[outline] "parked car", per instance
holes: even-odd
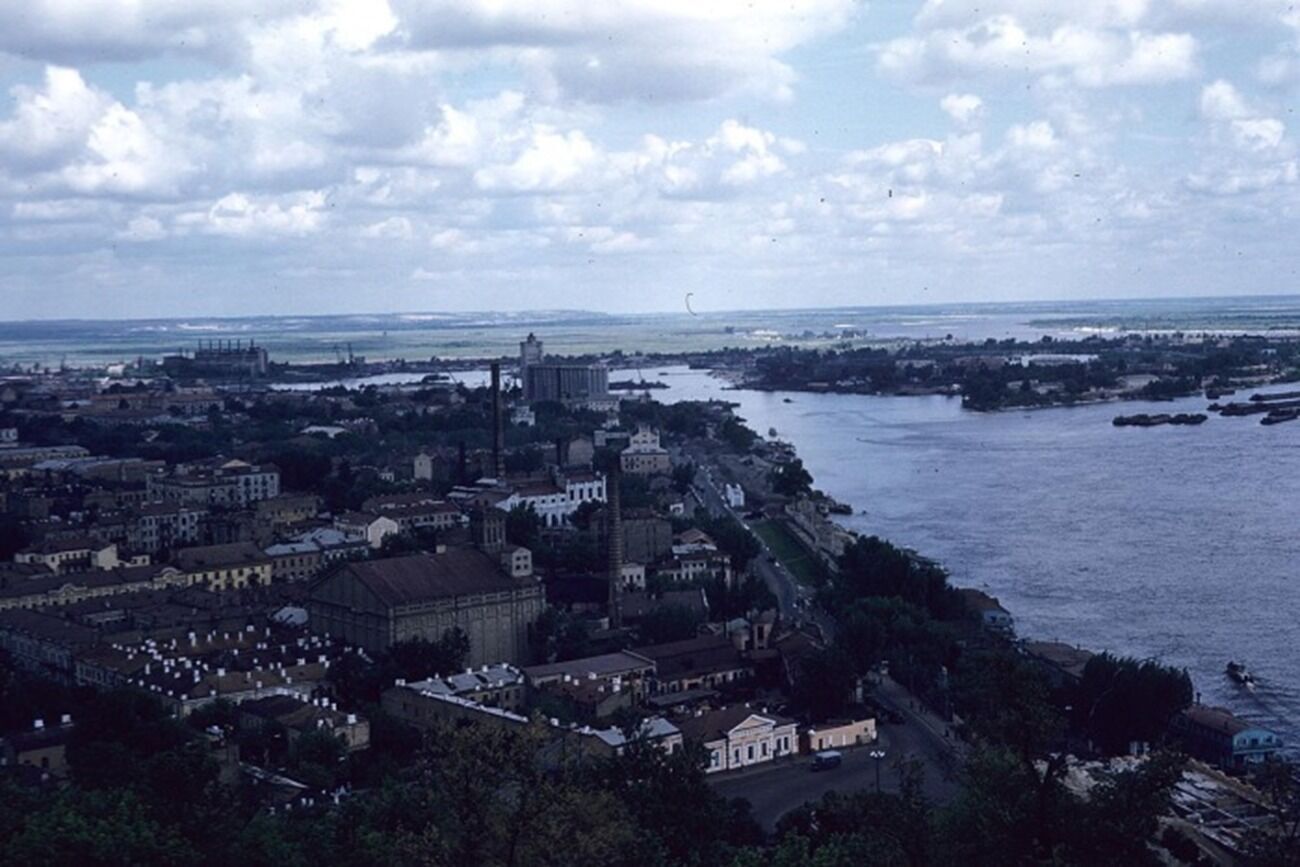
[[[812,770],[816,771],[829,770],[839,766],[842,762],[842,755],[839,751],[831,750],[828,750],[815,753],[813,757]]]

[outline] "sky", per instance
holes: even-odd
[[[1289,0],[799,0],[47,0],[0,3],[0,278],[0,318],[94,318],[574,308],[615,312],[662,311],[719,309],[1282,293],[1300,292],[1295,104],[1300,86],[1300,13]]]

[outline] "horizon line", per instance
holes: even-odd
[[[473,310],[465,311],[413,310],[304,313],[193,314],[157,317],[67,317],[0,319],[0,326],[15,325],[127,322],[183,322],[190,319],[225,321],[246,321],[262,319],[327,319],[406,316],[442,316],[453,318],[488,316],[499,317],[581,316],[605,318],[694,317],[752,314],[855,310],[896,310],[922,308],[1037,306],[1121,303],[1125,304],[1221,301],[1244,301],[1270,299],[1300,299],[1300,292],[1287,291],[1275,293],[1229,294],[1170,296],[1067,298],[1028,300],[924,302],[917,303],[735,308],[714,310],[648,311],[609,312],[584,308],[532,308],[514,311]]]

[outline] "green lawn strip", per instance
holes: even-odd
[[[821,578],[819,566],[808,550],[790,530],[780,523],[766,520],[752,522],[751,526],[768,547],[771,552],[791,573],[800,582],[815,586]]]

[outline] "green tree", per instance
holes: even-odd
[[[962,777],[962,788],[958,798],[937,817],[939,844],[945,854],[944,862],[956,865],[987,865],[991,867],[1030,867],[1050,862],[1053,850],[1062,837],[1064,816],[1061,804],[1068,798],[1057,773],[1040,777],[1011,751],[996,749],[978,750],[967,764]]]
[[[31,544],[31,538],[26,526],[19,518],[11,514],[0,514],[0,560],[9,561],[13,559],[14,554]]]
[[[325,731],[311,731],[302,734],[294,741],[290,759],[290,768],[297,777],[307,784],[323,789],[331,789],[340,783],[341,765],[346,753],[346,747],[342,738],[334,733]]]
[[[729,517],[705,519],[700,522],[700,528],[712,538],[720,550],[730,558],[733,571],[737,573],[743,573],[752,559],[760,553],[761,547],[755,537],[736,520]]]
[[[843,794],[832,791],[815,804],[808,804],[789,813],[778,822],[777,832],[783,844],[792,839],[808,841],[812,863],[891,865],[928,865],[934,860],[930,806],[923,795],[921,768],[917,762],[906,761],[899,764],[899,793],[894,794],[865,791]],[[856,861],[841,861],[847,856],[855,857]]]
[[[694,637],[702,618],[693,610],[681,605],[671,604],[657,607],[638,622],[637,628],[641,643],[649,645],[665,643]]]
[[[511,544],[527,547],[531,549],[536,548],[542,527],[542,520],[531,504],[518,504],[506,514],[505,526],[507,541]]]
[[[733,417],[729,417],[724,420],[719,429],[719,435],[721,439],[737,452],[746,453],[750,450],[758,438],[757,434],[740,420]]]
[[[1088,661],[1072,701],[1075,723],[1100,749],[1109,754],[1124,754],[1131,742],[1158,742],[1163,738],[1173,717],[1192,703],[1194,692],[1191,680],[1186,671],[1166,666],[1151,660],[1140,660],[1103,653],[1094,656]]]
[[[400,827],[394,836],[398,863],[436,865],[592,865],[621,865],[639,863],[636,832],[626,809],[613,794],[590,785],[579,770],[565,763],[547,768],[542,761],[551,733],[540,723],[522,730],[479,725],[440,728],[428,740],[428,748],[418,767],[419,788],[430,797],[428,819]]]
[[[159,823],[131,791],[116,788],[92,792],[66,790],[26,817],[22,827],[3,844],[4,861],[13,864],[68,864],[110,867],[132,867],[136,865],[192,865],[198,861],[198,853],[172,829]]]
[[[672,480],[674,488],[679,494],[685,494],[690,490],[697,472],[697,468],[693,462],[683,462],[675,465],[672,470]]]
[[[1271,825],[1255,826],[1248,835],[1245,847],[1247,867],[1300,867],[1300,777],[1294,764],[1271,759],[1255,772],[1254,784],[1265,794],[1265,800],[1273,820]]]
[[[692,867],[724,863],[741,847],[762,842],[762,833],[752,818],[747,802],[723,800],[705,781],[703,750],[693,746],[668,754],[657,744],[634,740],[620,755],[596,762],[589,771],[591,783],[599,790],[609,792],[627,809],[639,833],[637,851],[632,854],[636,864],[671,864]]]
[[[789,497],[794,497],[810,493],[813,480],[812,476],[805,468],[801,460],[796,458],[791,462],[777,466],[771,473],[770,480],[775,493]]]
[[[965,610],[959,595],[948,585],[946,572],[938,565],[901,549],[877,537],[859,537],[846,549],[840,560],[840,576],[833,589],[832,608],[850,604],[858,598],[869,596],[895,597],[923,608],[934,618],[942,620],[957,620]]]
[[[1182,756],[1171,753],[1155,753],[1131,769],[1106,773],[1084,802],[1073,807],[1068,825],[1071,833],[1066,849],[1073,864],[1101,867],[1117,864],[1158,867],[1165,862],[1153,852],[1151,845],[1160,829],[1160,817],[1171,812],[1171,790],[1182,776],[1185,762]]]
[[[822,721],[843,715],[851,702],[856,681],[851,663],[841,652],[833,648],[812,652],[800,661],[791,691],[792,702],[815,721]]]

